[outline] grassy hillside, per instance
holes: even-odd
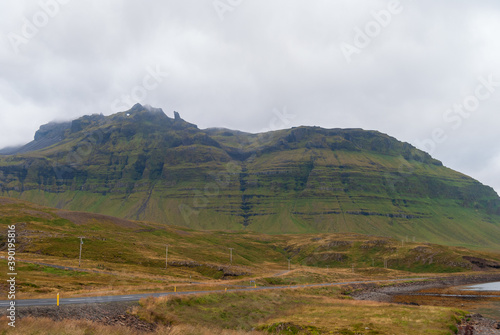
[[[255,280],[259,285],[321,282],[343,280],[352,278],[363,279],[405,276],[418,273],[464,273],[500,268],[500,255],[469,250],[464,248],[448,247],[415,241],[404,242],[384,237],[354,234],[274,235],[245,232],[223,231],[198,231],[182,227],[138,221],[131,221],[96,214],[59,210],[8,198],[0,198],[0,229],[6,233],[8,225],[16,224],[19,283],[23,295],[38,294],[50,294],[54,292],[94,292],[98,290],[114,292],[124,290],[162,290],[191,281],[230,280],[247,284],[249,280]],[[0,236],[0,255],[6,256],[6,237],[3,232]],[[85,237],[82,249],[82,267],[78,268],[79,246],[79,236]],[[80,269],[54,269],[44,264],[53,264]],[[292,272],[276,276],[288,268],[288,258],[291,262]],[[166,245],[169,245],[168,266],[165,270]],[[229,248],[233,248],[233,263],[230,265]]]
[[[350,334],[421,333],[448,334],[465,313],[454,309],[428,306],[410,306],[350,300],[351,287],[321,287],[282,291],[236,292],[231,289],[252,285],[262,286],[435,276],[451,273],[471,275],[500,268],[500,255],[409,240],[401,241],[381,236],[339,233],[272,235],[242,231],[199,231],[183,227],[140,221],[133,221],[98,214],[60,210],[10,198],[0,198],[0,231],[7,232],[7,225],[16,225],[17,298],[54,297],[58,293],[64,298],[75,296],[126,294],[141,292],[211,290],[230,289],[225,293],[144,300],[126,314],[152,325],[153,333],[206,334],[277,333],[285,331],[302,334],[329,333]],[[21,319],[20,329],[25,333],[58,333],[71,329],[72,333],[90,333],[131,334],[136,333],[119,323],[112,327],[95,322],[72,320],[55,321],[38,317]],[[79,312],[70,311],[76,306],[61,306],[54,313],[78,318]],[[3,232],[0,236],[0,256],[6,256],[6,237]],[[82,266],[78,268],[79,236],[85,236],[82,248]],[[169,245],[168,269],[165,269],[165,247]],[[233,248],[233,264],[229,259],[229,248]],[[6,284],[1,283],[0,293],[7,290]],[[64,269],[52,267],[48,264],[63,265]],[[0,266],[7,266],[5,259],[0,259]],[[287,271],[289,258],[292,271]],[[50,308],[45,315],[51,315]]]
[[[204,230],[236,230],[272,233],[342,233],[353,232],[394,237],[398,239],[415,238],[420,241],[478,248],[497,248],[500,240],[500,199],[492,189],[460,173],[447,168],[424,152],[379,132],[356,129],[324,129],[316,127],[301,127],[260,134],[250,134],[224,129],[201,130],[177,116],[172,120],[160,110],[137,105],[129,111],[106,117],[101,115],[87,116],[67,124],[43,126],[37,134],[34,141],[14,154],[0,157],[0,194],[66,210],[87,211],[135,220],[143,220]]]

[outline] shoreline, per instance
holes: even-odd
[[[394,297],[401,295],[410,294],[427,289],[431,289],[450,288],[459,286],[500,281],[500,273],[488,275],[479,275],[453,276],[441,278],[431,278],[425,281],[398,283],[389,286],[379,286],[373,285],[362,287],[354,287],[356,291],[350,295],[357,300],[367,300],[390,303],[405,304],[405,303],[394,301]],[[500,319],[493,319],[484,317],[480,314],[476,313],[468,313],[459,325],[457,325],[458,335],[500,335]],[[409,304],[419,306],[415,303]]]
[[[383,302],[392,302],[392,295],[410,293],[426,289],[451,287],[500,281],[500,273],[494,273],[496,274],[472,275],[466,275],[430,278],[421,281],[397,283],[381,286],[374,284],[365,284],[351,285],[359,291],[353,293],[352,297],[357,300],[369,300]]]

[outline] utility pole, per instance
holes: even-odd
[[[167,269],[168,265],[168,243],[166,246],[166,264],[165,268]]]
[[[83,238],[85,237],[78,237],[80,240],[80,245],[79,260],[79,267],[81,267],[81,256],[82,252]]]
[[[230,264],[232,264],[232,251],[235,249],[233,248],[229,248],[230,252]]]

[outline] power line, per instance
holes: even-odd
[[[84,237],[78,237],[80,240],[80,245],[79,260],[79,267],[81,267],[81,258],[82,252],[83,238],[86,238]]]
[[[166,246],[166,258],[165,269],[167,269],[168,265],[168,243]]]
[[[232,258],[233,260],[232,252],[234,249],[235,248],[229,248],[230,252],[230,264],[232,264]]]

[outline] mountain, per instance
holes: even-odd
[[[243,229],[271,233],[351,232],[380,235],[475,247],[493,247],[500,243],[500,199],[494,190],[465,175],[445,167],[426,153],[380,132],[357,129],[325,129],[317,127],[300,127],[258,134],[252,134],[220,128],[203,130],[184,120],[176,112],[171,119],[160,109],[137,104],[131,110],[108,116],[98,115],[86,116],[67,123],[53,123],[41,127],[32,142],[0,157],[0,195],[22,199],[49,206],[71,210],[94,212],[129,219],[140,219],[201,229]]]

